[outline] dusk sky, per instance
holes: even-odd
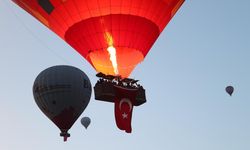
[[[37,75],[46,68],[56,65],[69,65],[77,67],[86,73],[94,86],[98,78],[95,76],[96,72],[89,63],[65,42],[26,12],[9,0],[0,0],[0,52],[0,65],[1,71],[0,84],[0,126],[1,130],[0,143],[0,150],[79,150],[83,149],[102,150],[246,150],[250,149],[250,15],[250,0],[186,0],[180,9],[162,33],[142,63],[135,68],[130,77],[139,80],[146,90],[147,103],[138,107],[134,107],[132,122],[133,133],[127,134],[116,127],[114,115],[114,104],[96,101],[93,92],[89,105],[70,130],[71,137],[64,143],[59,130],[38,108],[33,98],[32,89],[33,83]],[[92,122],[87,130],[81,125],[80,120],[84,115],[91,118]],[[225,91],[225,86],[234,85],[235,91],[231,98]]]

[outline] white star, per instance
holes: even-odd
[[[123,119],[124,119],[128,118],[128,114],[126,114],[125,111],[122,115]]]

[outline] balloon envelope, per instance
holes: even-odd
[[[91,122],[91,119],[88,117],[83,117],[81,120],[81,124],[87,129]]]
[[[226,90],[227,93],[231,96],[233,94],[234,90],[233,86],[227,86],[225,90]]]
[[[45,115],[62,131],[61,136],[68,137],[69,135],[67,132],[71,127],[87,106],[89,102],[91,95],[92,90],[90,82],[86,74],[77,68],[69,66],[55,66],[47,69],[41,72],[37,77],[34,83],[33,88],[33,92],[34,98],[38,106]]]
[[[149,51],[156,40],[165,27],[180,7],[185,0],[12,0],[17,4],[33,16],[63,39],[77,51],[99,72],[112,75],[120,75],[123,77],[128,77],[137,64],[144,60]]]

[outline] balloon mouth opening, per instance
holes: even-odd
[[[124,78],[128,77],[134,69],[139,63],[143,61],[144,57],[143,53],[137,49],[133,48],[117,46],[112,46],[107,48],[107,50],[100,49],[92,51],[88,54],[89,59],[91,63],[96,70],[97,72],[101,72],[107,75],[120,76]]]
[[[65,143],[67,140],[69,136],[70,138],[70,134],[66,131],[62,131],[60,134],[60,136],[62,136]]]

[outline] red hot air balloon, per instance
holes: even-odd
[[[138,64],[143,61],[154,43],[162,31],[183,3],[185,0],[12,0],[17,4],[58,35],[78,52],[94,67],[97,72],[103,73],[104,79],[99,80],[95,87],[95,99],[107,101],[111,102],[115,102],[115,98],[120,96],[114,92],[113,82],[111,85],[110,79],[115,80],[119,86],[129,88],[134,87],[139,89],[134,101],[133,105],[137,106],[146,102],[145,91],[140,85],[136,84],[137,80],[122,80],[127,78],[136,66]]]
[[[17,4],[53,31],[70,45],[77,51],[95,68],[97,72],[101,72],[105,74],[122,76],[123,78],[128,77],[137,64],[141,62],[146,56],[157,38],[185,0],[12,0]]]

